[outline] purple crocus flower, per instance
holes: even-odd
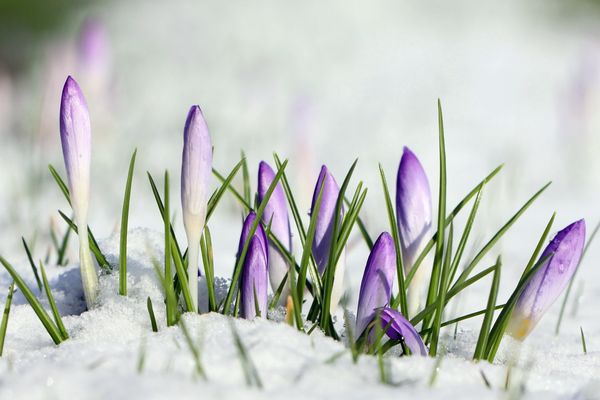
[[[545,262],[530,279],[517,301],[510,318],[507,331],[510,335],[519,340],[524,340],[533,329],[547,310],[559,296],[566,287],[575,272],[583,251],[586,232],[585,221],[582,219],[571,224],[557,233],[541,255],[540,260],[549,256]]]
[[[335,179],[325,165],[323,165],[320,172],[315,188],[311,204],[311,210],[314,209],[322,183],[323,188],[319,212],[316,223],[315,235],[312,245],[312,251],[320,273],[322,276],[328,263],[329,255],[333,232],[336,206],[340,189]],[[336,270],[331,298],[331,310],[335,309],[342,294],[345,262],[345,254],[342,254],[336,266]],[[340,223],[344,213],[342,208],[338,221]]]
[[[398,170],[396,188],[396,210],[399,235],[402,252],[403,264],[405,273],[409,272],[421,251],[429,238],[432,224],[432,209],[430,188],[427,176],[420,162],[414,153],[405,146]],[[412,310],[419,306],[421,288],[427,274],[426,268],[421,267],[413,279],[412,286],[409,291],[409,302]]]
[[[394,309],[389,307],[385,307],[379,310],[382,329],[386,329],[386,334],[390,339],[402,341],[410,350],[412,354],[418,354],[422,356],[427,356],[428,352],[419,334],[414,327],[401,313]]]
[[[206,217],[209,186],[212,168],[212,147],[210,134],[201,110],[199,106],[195,105],[189,109],[184,129],[184,143],[182,157],[181,184],[181,197],[184,225],[188,242],[188,283],[193,304],[194,310],[197,310],[198,294],[198,264],[199,244]]]
[[[291,251],[292,247],[292,242],[290,226],[285,195],[280,182],[278,182],[268,201],[263,213],[262,219],[265,226],[270,226],[270,230],[287,251]],[[289,266],[287,261],[277,248],[277,246],[269,240],[268,246],[269,264],[268,268],[271,287],[274,292],[277,290],[287,273]],[[259,165],[258,176],[258,203],[262,201],[269,187],[272,183],[275,177],[275,173],[271,167],[265,162],[261,161]],[[287,282],[281,293],[280,300],[280,304],[284,304],[288,296],[290,289]]]
[[[81,89],[75,80],[70,75],[66,81],[63,88],[59,115],[61,140],[63,155],[68,181],[71,203],[77,224],[79,232],[87,232],[87,219],[89,204],[91,145],[91,128],[88,108]],[[92,307],[96,298],[98,283],[98,278],[91,257],[87,234],[79,234],[80,266],[84,295],[88,308]]]
[[[240,314],[242,318],[252,319],[257,316],[256,309],[257,305],[261,317],[266,317],[267,313],[268,269],[268,258],[267,238],[264,230],[259,223],[254,234],[250,239],[246,255],[244,261],[240,278]],[[249,236],[251,227],[256,218],[256,214],[252,210],[244,222],[240,239],[238,250],[238,257],[240,257],[244,245]]]
[[[361,284],[357,312],[355,333],[358,338],[371,322],[375,316],[376,310],[389,305],[393,283],[396,272],[395,249],[393,239],[389,233],[383,232],[379,237],[375,243],[368,258]]]

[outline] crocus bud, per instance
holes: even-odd
[[[424,356],[427,356],[428,352],[419,334],[414,327],[401,313],[394,309],[389,307],[385,307],[379,310],[380,315],[381,327],[386,330],[386,334],[390,339],[402,341],[410,350],[412,354]]]
[[[328,263],[333,232],[336,206],[340,189],[335,179],[324,164],[320,172],[315,188],[311,205],[311,215],[317,200],[321,186],[323,186],[319,211],[316,222],[315,236],[312,245],[313,255],[320,273],[322,276]],[[333,311],[337,305],[342,294],[345,262],[345,255],[343,252],[336,266],[336,270],[331,298],[331,310]],[[337,222],[340,224],[343,216],[343,207]]]
[[[426,173],[418,159],[410,149],[405,146],[398,170],[396,189],[396,207],[397,221],[404,269],[406,274],[411,270],[416,259],[424,247],[431,234],[432,210],[430,188]],[[427,270],[424,266],[419,268],[413,279],[409,292],[409,303],[412,311],[419,306],[419,301],[423,284],[427,275]]]
[[[240,279],[240,314],[242,318],[252,319],[257,316],[257,308],[261,317],[266,317],[267,313],[268,269],[268,257],[267,240],[265,232],[261,225],[259,224],[249,243],[243,264]],[[256,214],[252,210],[244,222],[240,239],[238,250],[238,257],[240,257],[245,243],[249,236],[252,225],[256,218]]]
[[[190,107],[184,129],[184,143],[182,157],[181,184],[181,197],[184,225],[188,242],[188,282],[193,304],[194,311],[198,309],[198,259],[200,238],[205,224],[210,179],[212,168],[212,147],[210,134],[201,110],[198,105]]]
[[[89,114],[86,102],[80,87],[70,75],[63,86],[60,110],[60,129],[63,154],[68,181],[71,203],[79,231],[80,259],[80,266],[84,295],[88,308],[92,307],[96,299],[98,279],[90,254],[87,231],[87,217],[89,205],[89,191],[91,148],[91,130]]]
[[[265,226],[269,226],[272,233],[285,248],[286,250],[291,252],[292,242],[290,226],[285,195],[281,183],[278,182],[268,201],[263,213],[262,219]],[[285,257],[281,254],[276,245],[269,240],[268,246],[269,264],[268,268],[271,287],[274,292],[278,289],[288,270],[289,266]],[[261,203],[268,189],[275,178],[275,174],[271,167],[265,162],[261,161],[259,165],[258,176],[258,202]],[[289,283],[286,283],[280,295],[280,304],[284,304],[288,296],[290,290]]]
[[[379,237],[375,243],[368,258],[361,284],[358,303],[355,334],[358,338],[374,318],[376,310],[389,305],[393,283],[395,277],[396,271],[395,249],[393,239],[389,233],[383,232]]]
[[[507,331],[510,335],[519,340],[524,340],[540,320],[543,315],[567,286],[576,269],[583,251],[586,232],[585,221],[582,219],[571,224],[557,233],[541,255],[540,260],[547,258],[543,265],[538,268],[523,290],[516,303],[510,318]]]

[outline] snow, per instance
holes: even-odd
[[[150,259],[162,259],[161,221],[145,177],[147,169],[158,179],[166,167],[171,171],[177,236],[184,241],[176,194],[183,122],[190,104],[201,103],[215,144],[215,166],[222,172],[234,166],[241,147],[247,152],[253,177],[260,158],[269,160],[274,149],[291,158],[289,173],[303,213],[307,210],[320,162],[326,162],[339,178],[355,157],[361,158],[355,174],[369,187],[364,216],[372,236],[387,228],[377,168],[382,161],[391,185],[403,145],[409,145],[421,158],[436,194],[437,171],[435,98],[442,97],[448,146],[449,206],[455,202],[498,163],[506,162],[502,173],[487,189],[474,230],[479,247],[547,179],[555,182],[482,264],[487,267],[500,252],[505,260],[499,299],[507,298],[553,210],[559,211],[554,231],[584,216],[590,233],[598,219],[599,174],[597,120],[599,70],[597,33],[588,20],[559,20],[551,8],[508,2],[491,6],[465,0],[452,8],[436,1],[418,6],[384,1],[379,7],[308,1],[300,7],[273,1],[260,1],[261,7],[244,2],[205,4],[182,0],[173,3],[171,15],[158,4],[116,3],[101,11],[111,36],[114,55],[113,80],[107,93],[88,93],[94,138],[90,223],[112,265],[118,261],[118,224],[129,153],[138,146],[130,220],[129,240],[129,297],[117,296],[118,274],[100,276],[99,306],[85,313],[74,245],[69,251],[69,266],[46,265],[51,285],[71,338],[56,347],[20,293],[15,294],[0,370],[0,399],[98,398],[161,399],[171,396],[178,398],[480,398],[517,397],[523,383],[525,399],[595,398],[600,388],[600,349],[598,243],[591,247],[573,289],[573,299],[559,335],[553,334],[560,304],[554,305],[522,347],[505,337],[495,364],[471,362],[480,319],[460,323],[454,340],[454,325],[443,331],[443,357],[433,386],[428,385],[437,360],[391,354],[385,360],[392,385],[380,384],[376,358],[362,355],[355,366],[346,347],[316,331],[307,337],[281,322],[281,308],[272,314],[274,321],[233,321],[257,369],[265,389],[248,388],[233,341],[229,318],[214,314],[186,315],[183,320],[200,349],[207,382],[196,376],[194,361],[179,327],[166,328],[163,301]],[[45,168],[50,161],[62,172],[56,119],[61,85],[72,69],[60,43],[49,43],[49,59],[40,57],[41,68],[28,72],[27,79],[10,87],[22,96],[13,111],[15,136],[1,132],[0,205],[0,251],[34,287],[33,277],[20,245],[20,235],[32,244],[35,259],[44,257],[50,242],[48,232],[52,223],[62,234],[65,224],[56,217],[56,209],[69,209]],[[226,291],[241,226],[241,210],[228,196],[211,220],[219,297]],[[367,252],[357,236],[348,250],[346,284],[350,295],[349,308],[353,313]],[[487,280],[469,290],[449,306],[452,316],[482,309],[489,284]],[[152,333],[145,301],[151,296],[160,332]],[[0,302],[2,307],[10,278],[0,270]],[[582,354],[579,326],[585,331],[588,353]],[[207,303],[203,280],[199,281],[201,303]],[[144,369],[138,373],[139,355],[144,354]],[[503,391],[509,368],[510,392]],[[482,370],[493,388],[485,387]]]

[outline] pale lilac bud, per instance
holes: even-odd
[[[243,264],[240,279],[240,314],[242,318],[252,319],[257,316],[256,310],[258,309],[261,317],[266,318],[267,314],[268,286],[268,258],[267,239],[264,230],[260,224],[259,224],[249,243]],[[245,219],[238,249],[238,257],[240,257],[245,243],[249,236],[252,225],[256,218],[256,214],[252,211]]]
[[[212,146],[210,134],[201,110],[198,105],[190,107],[184,129],[184,141],[182,157],[181,182],[181,197],[184,225],[188,241],[188,281],[190,292],[195,310],[197,310],[198,258],[200,237],[205,224],[210,181],[212,169]]]
[[[60,127],[61,141],[70,194],[71,202],[79,232],[80,258],[80,268],[85,299],[89,309],[94,305],[97,293],[98,279],[90,253],[87,233],[87,218],[89,203],[91,144],[91,128],[89,114],[86,102],[80,87],[73,78],[69,75],[63,88],[60,109]]]
[[[395,277],[396,271],[395,249],[393,239],[389,233],[383,232],[374,244],[367,261],[361,284],[358,303],[355,333],[358,338],[371,322],[376,314],[376,310],[389,305],[393,283]]]
[[[549,257],[537,270],[530,279],[519,297],[511,315],[507,331],[510,335],[519,340],[524,340],[534,328],[548,309],[566,288],[576,269],[583,251],[585,240],[586,230],[585,221],[582,219],[571,224],[556,234],[556,235],[543,252],[539,260]]]
[[[262,220],[265,226],[270,226],[270,231],[278,240],[289,253],[292,249],[292,240],[287,208],[287,204],[284,192],[280,182],[278,182],[268,201],[263,213]],[[281,254],[276,245],[269,240],[269,264],[268,268],[271,287],[274,292],[278,289],[281,283],[288,272],[289,266],[287,261],[283,254]],[[258,176],[258,202],[261,203],[268,189],[272,183],[275,177],[275,173],[269,165],[262,160],[259,165]],[[281,305],[286,300],[290,289],[287,283],[281,292],[280,299]]]

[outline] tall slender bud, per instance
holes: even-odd
[[[84,295],[88,309],[94,305],[97,296],[98,278],[90,253],[87,233],[89,201],[91,149],[91,128],[88,108],[81,89],[75,80],[69,75],[64,85],[62,93],[59,118],[62,149],[68,181],[71,203],[77,224],[79,235],[79,244],[80,266]]]
[[[212,169],[212,145],[209,131],[201,110],[199,106],[195,105],[189,109],[184,129],[184,140],[182,158],[181,181],[181,197],[184,225],[188,242],[188,283],[193,304],[194,311],[198,310],[198,276],[199,242],[205,224],[210,181]]]
[[[243,264],[240,279],[240,314],[242,318],[252,319],[258,316],[266,318],[267,314],[268,286],[268,252],[266,235],[261,225],[259,224],[253,236],[249,238],[249,243]],[[242,230],[238,251],[238,257],[240,257],[245,243],[248,239],[252,225],[256,218],[256,214],[252,211],[246,218]]]
[[[376,310],[389,305],[393,283],[396,273],[395,247],[392,236],[388,232],[383,232],[374,244],[367,261],[360,288],[356,320],[356,327],[355,331],[356,337],[359,337],[375,316]]]
[[[427,176],[420,162],[414,153],[409,148],[404,147],[397,174],[396,191],[396,207],[397,221],[402,253],[403,266],[406,274],[412,269],[415,262],[431,235],[432,217],[432,205],[430,188]],[[409,287],[409,305],[412,313],[418,308],[423,288],[428,272],[426,266],[420,266],[412,281],[411,287]]]
[[[262,219],[265,226],[270,226],[270,231],[287,251],[291,253],[292,247],[292,240],[286,200],[282,185],[278,182],[267,204],[263,213]],[[268,268],[269,274],[269,278],[272,290],[276,292],[288,272],[289,266],[288,261],[273,242],[269,239],[268,246],[269,264]],[[275,173],[271,167],[265,162],[261,161],[259,165],[258,176],[258,202],[261,203],[268,189],[272,183],[275,177]],[[279,303],[284,305],[290,291],[289,279],[284,286],[280,296]]]
[[[585,221],[582,219],[571,224],[557,233],[541,255],[540,260],[547,258],[543,265],[538,268],[521,293],[512,312],[507,329],[510,335],[519,340],[524,340],[534,328],[548,309],[566,288],[576,269],[582,254],[585,242],[586,228]]]
[[[313,254],[320,272],[322,276],[328,263],[333,234],[336,205],[339,195],[340,189],[335,179],[325,165],[323,165],[320,172],[315,188],[311,205],[311,215],[317,199],[322,184],[323,189],[319,211],[317,218],[315,234],[312,246]],[[331,310],[334,310],[338,303],[343,291],[343,284],[345,264],[345,250],[340,257],[336,266],[334,281],[331,298]],[[343,215],[343,208],[337,221],[341,223]]]

